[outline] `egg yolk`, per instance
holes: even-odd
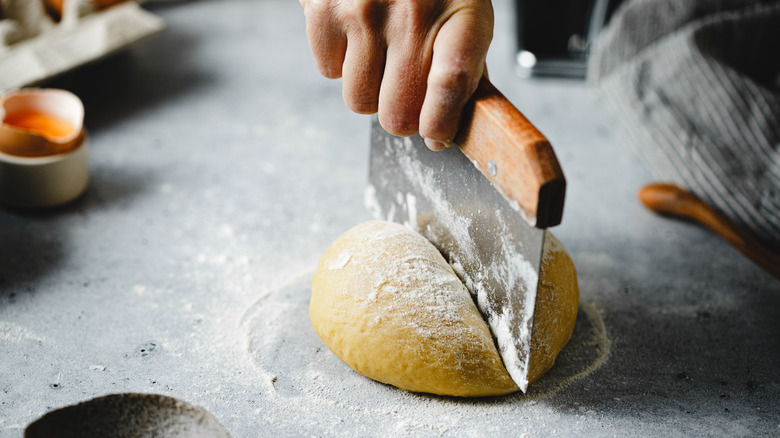
[[[20,111],[12,114],[8,114],[3,118],[3,123],[35,133],[47,138],[52,138],[63,137],[73,133],[76,128],[69,123],[57,117],[44,113],[32,111]]]

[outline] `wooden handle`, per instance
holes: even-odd
[[[565,195],[566,181],[553,149],[548,140],[487,79],[483,77],[474,95],[465,108],[461,129],[454,141],[464,153],[505,197],[516,202],[528,220],[538,228],[546,228],[561,223]]]
[[[775,277],[780,279],[780,255],[774,253],[761,243],[749,235],[733,222],[709,205],[688,191],[672,184],[650,184],[641,189],[638,196],[642,203],[650,209],[658,213],[688,218],[697,222],[709,228],[753,262]]]

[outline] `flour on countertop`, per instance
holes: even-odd
[[[39,343],[44,343],[44,338],[32,332],[26,328],[14,323],[4,321],[0,321],[0,341],[14,342],[16,343],[24,341],[33,341]]]
[[[475,431],[472,418],[491,418],[495,424],[506,422],[528,426],[517,431],[545,430],[556,417],[557,408],[537,402],[552,396],[576,381],[588,375],[603,364],[609,351],[609,342],[602,318],[594,305],[585,302],[581,307],[572,339],[559,355],[555,367],[529,389],[528,393],[488,399],[463,399],[415,394],[373,381],[356,373],[328,350],[310,326],[308,311],[311,277],[309,273],[266,295],[247,311],[242,326],[246,332],[250,357],[260,376],[266,379],[267,386],[258,388],[260,396],[270,399],[278,412],[307,412],[305,419],[339,417],[353,424],[364,424],[372,430],[392,430],[407,433],[438,436],[444,432],[458,436],[484,436],[484,430]],[[258,414],[271,417],[273,422],[289,421],[263,409]],[[323,430],[324,434],[339,433],[338,422]],[[427,304],[435,305],[436,300],[431,298]]]

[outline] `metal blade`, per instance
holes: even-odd
[[[525,393],[528,385],[528,370],[536,295],[545,231],[531,226],[505,197],[501,195],[457,147],[438,152],[430,151],[418,134],[410,138],[395,137],[385,131],[374,116],[372,130],[369,184],[366,190],[365,204],[375,218],[403,223],[422,234],[440,250],[470,291],[492,332],[505,366],[518,387]]]

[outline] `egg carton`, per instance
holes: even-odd
[[[121,2],[97,11],[92,0],[64,0],[61,4],[61,15],[54,16],[43,0],[0,0],[1,11],[0,20],[0,93],[37,84],[74,68],[100,59],[163,30],[165,25],[161,18],[143,9],[134,1]]]

